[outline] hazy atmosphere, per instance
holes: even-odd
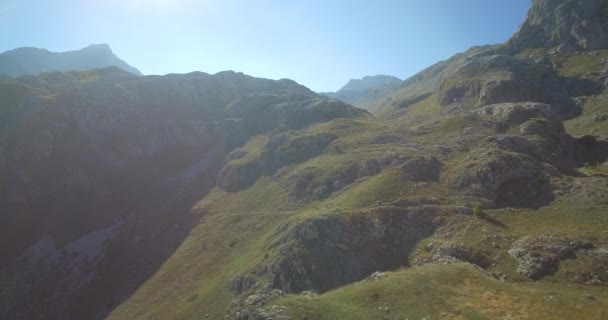
[[[403,79],[438,61],[476,45],[504,42],[522,20],[529,6],[529,0],[465,0],[461,1],[431,0],[403,1],[399,0],[367,1],[356,0],[304,1],[261,0],[257,1],[183,0],[53,0],[0,0],[0,52],[19,47],[37,47],[55,51],[75,50],[96,43],[108,43],[117,55],[146,74],[186,73],[197,70],[212,73],[225,70],[233,70],[271,79],[290,78],[316,91],[336,91],[350,79],[377,74],[389,74]]]
[[[0,320],[607,320],[608,313],[608,0],[388,0],[370,1],[242,0],[0,0]]]

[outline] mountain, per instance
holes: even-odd
[[[505,44],[475,47],[429,67],[369,101],[379,107],[376,116],[336,99],[321,96],[292,81],[260,79],[233,72],[138,77],[115,68],[0,79],[0,319],[587,319],[603,319],[608,312],[608,219],[608,48],[578,44],[567,50],[559,49],[572,34],[547,35],[567,7],[573,10],[559,25],[577,31],[577,38],[597,39],[588,21],[602,21],[607,14],[597,5],[591,15],[577,15],[577,8],[603,3],[584,0],[534,0],[526,21]],[[526,24],[550,27],[521,38]]]
[[[338,91],[366,91],[372,89],[378,88],[387,85],[394,85],[399,84],[403,81],[398,78],[392,76],[382,75],[378,75],[374,76],[367,76],[361,79],[352,79],[343,87]]]
[[[114,67],[89,71],[57,72],[0,80],[1,103],[0,140],[0,281],[3,285],[0,291],[0,319],[59,319],[63,317],[85,319],[101,317],[136,290],[178,247],[198,218],[188,213],[193,205],[213,188],[227,155],[252,137],[271,133],[277,139],[285,139],[277,148],[289,147],[292,140],[304,147],[318,148],[314,143],[327,144],[326,137],[311,134],[309,143],[289,131],[338,117],[351,118],[367,116],[365,112],[338,101],[321,97],[293,81],[260,79],[233,72],[223,72],[213,75],[198,72],[184,75],[139,77]],[[284,162],[289,163],[310,155],[285,152]],[[266,176],[272,172],[258,172]]]
[[[382,75],[378,75],[374,76],[367,76],[361,79],[352,79],[337,92],[320,93],[323,95],[340,100],[358,107],[366,109],[372,112],[376,111],[375,104],[369,103],[376,99],[385,95],[389,92],[398,89],[401,85],[403,81],[400,79],[392,76]]]
[[[531,8],[526,18],[512,38],[506,44],[511,52],[519,52],[525,49],[538,48],[549,48],[554,47],[559,53],[568,53],[580,50],[596,50],[608,47],[608,2],[601,0],[577,1],[533,0]],[[553,13],[547,16],[548,11]]]
[[[36,75],[44,72],[63,71],[88,70],[114,66],[136,75],[142,76],[140,71],[126,63],[115,55],[107,44],[98,44],[89,46],[80,50],[59,53],[37,48],[24,47],[4,52],[0,54],[0,75],[5,75],[13,77],[19,77],[25,75]]]

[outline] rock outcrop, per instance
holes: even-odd
[[[553,170],[541,162],[527,155],[495,150],[484,153],[483,158],[469,163],[455,170],[450,181],[450,187],[465,191],[472,196],[485,198],[490,200],[498,207],[538,207],[548,204],[554,199],[553,188],[550,182],[550,177]]]
[[[560,260],[576,258],[575,253],[580,250],[593,248],[593,244],[587,239],[570,239],[561,235],[555,234],[546,234],[535,237],[524,237],[514,242],[508,252],[513,257],[518,261],[518,273],[522,274],[534,280],[538,280],[544,276],[556,272],[559,266]]]
[[[270,296],[274,289],[287,293],[299,293],[305,291],[324,292],[339,286],[366,278],[379,270],[384,271],[408,265],[408,256],[418,241],[429,236],[441,223],[442,217],[452,214],[456,214],[466,209],[455,207],[421,206],[408,208],[380,207],[357,213],[324,216],[301,222],[293,226],[281,226],[277,232],[283,236],[271,246],[273,254],[250,272],[257,277],[256,283],[247,286],[248,290],[242,290],[245,277],[236,278],[231,286],[241,288],[235,302],[237,306],[246,307],[237,312],[252,314],[253,309],[248,307],[248,296],[261,295]]]
[[[446,214],[459,212],[457,208],[429,206],[407,208],[387,207],[375,208],[360,214],[331,215],[300,223],[293,227],[273,246],[277,251],[276,257],[260,266],[258,272],[263,278],[267,277],[275,288],[288,292],[300,292],[306,290],[323,292],[343,284],[363,279],[378,270],[388,270],[401,266],[406,266],[409,254],[417,242],[430,235],[438,225],[439,217]]]
[[[236,192],[251,186],[257,179],[263,175],[272,175],[275,171],[284,166],[301,162],[321,154],[337,136],[327,133],[323,133],[291,136],[288,134],[280,134],[271,136],[269,140],[264,146],[257,157],[242,159],[238,158],[228,162],[220,171],[217,179],[218,187],[230,192]]]
[[[559,53],[567,53],[579,50],[590,50],[608,48],[608,3],[603,0],[533,0],[532,5],[524,21],[506,45],[513,54],[527,48],[556,48]]]
[[[440,106],[461,105],[474,100],[476,107],[502,103],[539,102],[550,104],[561,118],[570,118],[580,114],[580,109],[570,98],[597,93],[601,86],[589,80],[561,77],[552,67],[537,63],[534,60],[501,54],[481,54],[468,57],[457,63],[453,72],[441,85],[439,92],[439,102]]]

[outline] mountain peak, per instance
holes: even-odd
[[[396,77],[388,75],[376,75],[374,76],[366,76],[361,79],[351,79],[345,86],[340,89],[340,91],[363,91],[392,84],[399,84],[403,81]]]
[[[525,19],[516,32],[506,44],[511,52],[518,52],[527,48],[551,48],[556,47],[558,51],[564,53],[579,50],[590,50],[608,48],[608,1],[602,0],[533,0],[531,6]]]
[[[88,46],[77,51],[89,51],[104,52],[108,53],[113,54],[111,47],[107,44],[92,44]]]
[[[114,54],[108,44],[93,44],[79,50],[63,52],[52,52],[45,49],[29,47],[15,49],[0,54],[0,74],[15,77],[19,77],[25,75],[36,75],[44,72],[61,71],[69,71],[99,69],[113,66],[137,75],[142,75],[140,71],[126,63]]]

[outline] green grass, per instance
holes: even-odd
[[[348,210],[362,208],[397,199],[428,197],[439,196],[444,199],[457,196],[453,192],[442,185],[438,183],[417,183],[409,181],[402,177],[398,168],[394,168],[385,171],[375,176],[369,177],[358,183],[350,186],[338,193],[320,203],[319,207],[334,209]]]
[[[569,133],[576,136],[581,136],[591,134],[599,134],[608,137],[608,121],[595,121],[593,116],[597,115],[608,114],[608,103],[606,99],[608,95],[608,91],[603,91],[600,97],[592,97],[586,100],[582,108],[582,115],[578,117],[565,121],[564,124],[568,132]]]
[[[584,53],[562,56],[558,56],[556,59],[559,65],[560,65],[559,70],[560,75],[567,77],[575,77],[591,72],[599,72],[602,68],[602,59],[608,57],[608,50],[596,50],[587,52],[585,53],[593,53],[596,55],[582,54]]]
[[[504,209],[484,210],[484,215],[478,219],[462,217],[442,227],[432,236],[418,243],[415,252],[410,259],[411,263],[417,258],[423,259],[431,257],[432,253],[428,248],[431,243],[435,245],[447,242],[462,244],[478,252],[486,254],[489,261],[488,271],[502,273],[509,276],[510,281],[525,282],[530,282],[530,280],[516,273],[517,263],[507,252],[512,242],[524,236],[537,236],[549,233],[561,234],[567,237],[576,238],[583,235],[597,242],[606,237],[608,228],[607,206],[586,206],[570,203],[562,203],[558,201],[550,206],[536,210],[526,209],[511,211]],[[545,277],[541,282],[559,283],[565,287],[571,286],[565,277],[565,271],[567,267],[562,268],[560,263],[560,270],[554,275]],[[590,266],[583,261],[578,261],[584,269]]]
[[[605,165],[597,163],[595,164],[587,164],[587,165],[583,167],[578,169],[578,171],[586,175],[591,176],[608,176],[608,165]]]
[[[398,319],[494,319],[602,319],[608,315],[608,292],[599,288],[578,287],[565,289],[551,284],[534,284],[518,285],[501,282],[492,278],[472,265],[464,264],[430,265],[388,273],[388,277],[380,280],[355,283],[314,298],[291,295],[272,301],[272,304],[288,307],[288,315],[294,319]],[[585,298],[586,293],[591,293],[596,300]]]
[[[387,169],[377,175],[363,178],[320,201],[291,201],[284,185],[288,176],[301,170],[311,170],[317,178],[342,166],[391,153],[411,152],[399,144],[368,144],[379,135],[395,135],[427,144],[458,137],[467,126],[483,130],[479,122],[460,117],[446,117],[428,127],[431,133],[420,136],[410,136],[401,128],[392,127],[375,119],[338,119],[311,127],[297,134],[329,132],[339,136],[328,148],[338,148],[341,152],[332,152],[280,169],[274,177],[262,177],[252,186],[237,193],[228,193],[216,188],[195,206],[192,212],[200,221],[174,254],[125,302],[112,312],[109,319],[191,319],[195,318],[222,319],[234,296],[228,289],[229,282],[237,276],[247,274],[271,252],[269,245],[278,239],[277,229],[284,224],[293,224],[330,213],[337,214],[367,208],[399,199],[426,198],[434,197],[449,205],[463,205],[470,202],[461,191],[448,188],[445,178],[450,172],[477,157],[469,152],[455,152],[440,160],[445,164],[441,183],[414,183],[402,178],[398,168]],[[475,219],[465,215],[450,217],[453,221],[439,228],[433,236],[420,242],[410,258],[411,265],[417,257],[429,257],[432,253],[426,248],[429,243],[457,242],[487,254],[492,264],[487,271],[505,273],[513,283],[499,282],[473,266],[465,264],[424,266],[389,273],[389,277],[380,281],[351,284],[311,299],[292,294],[272,302],[268,305],[284,305],[294,319],[381,319],[386,315],[384,308],[390,306],[390,320],[399,315],[403,319],[538,319],[556,318],[601,319],[606,315],[608,292],[599,288],[575,285],[564,278],[566,270],[588,266],[590,262],[584,259],[564,263],[557,274],[534,284],[516,273],[516,261],[507,254],[510,243],[523,236],[555,232],[571,235],[585,234],[598,239],[605,237],[608,224],[607,207],[582,205],[575,200],[559,199],[549,207],[537,210],[485,210],[484,215]],[[267,140],[268,136],[256,136],[242,148],[251,155],[257,155]],[[431,99],[412,107],[413,113],[432,115],[439,110],[428,109]],[[586,292],[593,294],[595,301],[584,298]],[[485,150],[481,147],[474,152],[481,156]]]
[[[269,178],[262,178],[252,187],[239,193],[230,194],[216,189],[194,207],[191,214],[196,215],[201,220],[173,255],[161,266],[157,272],[136,291],[134,295],[112,312],[108,319],[183,319],[202,318],[209,313],[209,319],[222,319],[233,297],[228,285],[232,279],[244,273],[262,260],[278,225],[293,217],[298,212],[285,210],[285,202],[280,187]]]

